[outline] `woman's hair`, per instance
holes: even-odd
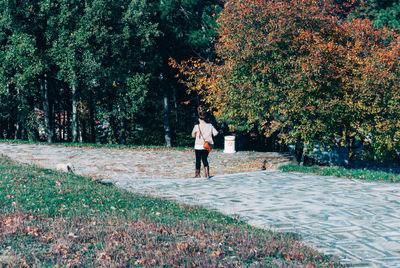
[[[200,106],[198,106],[197,109],[199,119],[205,120],[206,116],[206,114],[204,110],[204,107]]]
[[[199,119],[200,119],[204,120],[206,117],[204,112],[203,111],[199,111],[198,113]]]

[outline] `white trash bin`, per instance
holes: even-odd
[[[224,143],[224,153],[235,153],[235,136],[225,136]]]

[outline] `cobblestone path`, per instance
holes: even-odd
[[[187,204],[200,205],[220,211],[225,214],[237,216],[248,221],[249,224],[282,232],[294,232],[301,235],[304,242],[325,253],[339,256],[342,263],[359,267],[400,267],[400,201],[399,184],[361,182],[348,179],[293,173],[285,173],[274,170],[215,176],[211,179],[175,180],[162,181],[156,180],[136,181],[132,183],[119,180],[113,180],[119,186],[133,191],[162,197],[173,200],[178,200]]]
[[[77,173],[86,174],[92,172],[89,165],[101,166],[98,161],[107,165],[102,169],[96,170],[96,175],[113,167],[114,171],[109,172],[106,180],[114,183],[118,186],[136,192],[149,194],[194,205],[200,205],[247,220],[252,225],[284,232],[294,232],[301,235],[304,242],[325,253],[339,256],[343,263],[360,267],[400,267],[400,184],[364,182],[347,179],[292,173],[285,173],[275,170],[258,171],[227,175],[217,175],[208,180],[204,179],[159,179],[163,176],[138,180],[128,176],[124,172],[116,170],[126,168],[127,163],[117,158],[126,154],[125,159],[147,156],[146,160],[141,158],[142,169],[157,169],[156,165],[182,154],[177,162],[186,163],[193,159],[190,152],[143,152],[114,150],[94,149],[93,150],[47,146],[20,145],[0,144],[0,153],[20,161],[54,168],[54,163],[69,159],[75,166]],[[218,166],[218,161],[229,161],[235,159],[244,165],[246,153],[231,155],[216,152],[211,160],[214,166]],[[131,167],[131,176],[135,177],[135,170]],[[264,160],[268,154],[264,154],[263,165],[268,165]],[[248,152],[249,161],[255,161]],[[270,159],[280,158],[278,154]],[[85,171],[85,166],[89,171]]]
[[[52,169],[56,168],[57,164],[61,164],[72,163],[76,173],[103,179],[112,178],[129,179],[127,180],[155,178],[159,179],[172,178],[190,178],[194,176],[195,165],[194,164],[195,157],[193,150],[141,150],[119,149],[96,148],[94,149],[71,147],[40,145],[12,144],[0,143],[0,154],[4,154],[21,162]],[[225,154],[221,151],[212,151],[209,156],[210,167],[210,171],[213,175],[255,171],[273,168],[291,161],[288,155],[277,153],[249,152],[240,152],[233,154]]]

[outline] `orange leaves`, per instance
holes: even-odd
[[[18,214],[16,215],[11,215],[7,217],[0,217],[0,232],[4,234],[5,235],[12,234],[17,232],[21,232],[21,229],[24,229],[24,221],[26,220],[27,216],[27,215],[22,214]]]
[[[188,92],[197,92],[201,96],[202,96],[204,101],[208,102],[212,102],[210,93],[216,93],[217,79],[218,81],[214,68],[218,65],[211,63],[207,62],[203,62],[198,59],[192,59],[178,63],[174,59],[170,59],[170,65],[180,71],[179,77],[181,82],[185,84],[188,88]]]
[[[213,257],[219,257],[221,255],[221,251],[217,250],[218,251],[214,251],[210,253],[210,256]]]

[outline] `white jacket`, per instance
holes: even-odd
[[[202,122],[200,122],[200,124],[195,125],[192,131],[192,138],[196,138],[195,143],[195,149],[204,149],[204,142],[206,141],[211,145],[215,144],[212,137],[217,135],[218,131],[215,129],[213,125],[208,123]],[[201,134],[200,136],[200,132],[201,130]]]

